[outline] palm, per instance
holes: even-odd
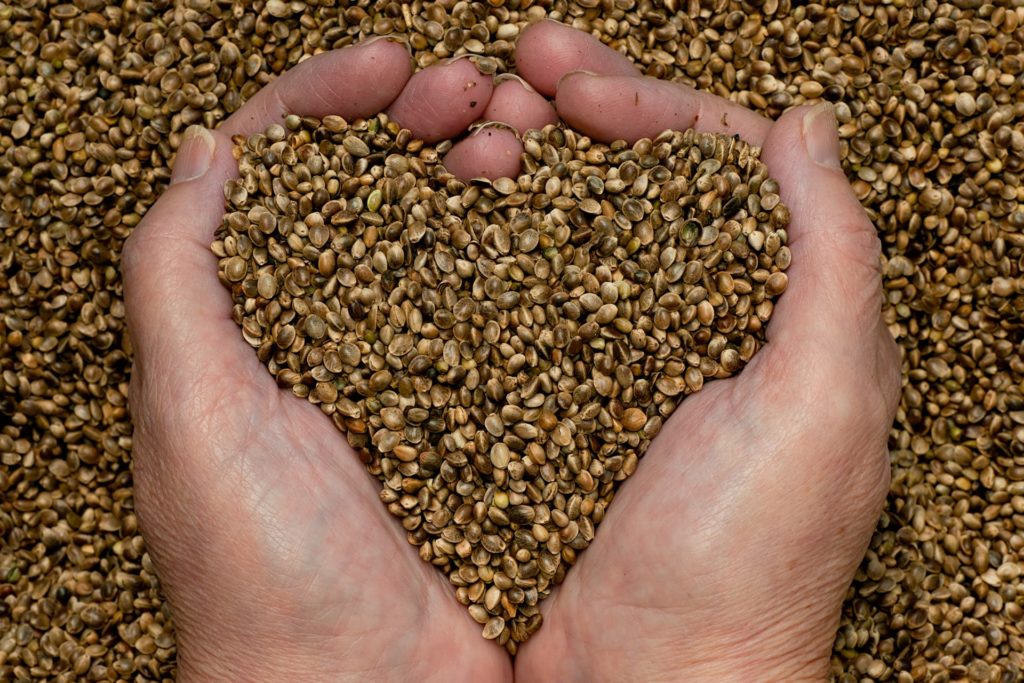
[[[227,320],[208,322],[210,336],[232,333],[214,372],[180,398],[192,415],[218,416],[215,421],[203,422],[198,436],[219,461],[211,471],[220,496],[239,502],[233,519],[225,523],[224,534],[240,542],[223,548],[222,573],[238,576],[254,564],[261,567],[249,589],[263,605],[278,605],[302,618],[302,630],[328,642],[359,637],[360,646],[376,652],[391,649],[400,661],[416,663],[417,668],[401,671],[412,680],[424,680],[454,662],[464,662],[468,671],[491,670],[504,663],[505,655],[479,638],[478,629],[466,616],[438,571],[417,559],[377,496],[377,488],[337,429],[314,407],[279,389]]]
[[[794,680],[820,677],[828,657],[842,597],[866,546],[887,488],[889,470],[885,444],[898,390],[898,353],[879,317],[878,239],[839,169],[836,134],[818,126],[813,136],[824,157],[810,158],[807,109],[791,111],[774,124],[732,103],[670,83],[638,78],[616,55],[585,36],[548,24],[521,37],[516,65],[537,89],[557,94],[557,112],[568,124],[599,139],[638,138],[687,127],[739,136],[763,149],[763,156],[792,212],[790,285],[769,326],[769,343],[739,377],[710,384],[676,411],[609,509],[595,541],[544,606],[545,626],[519,653],[515,673],[524,680],[659,680],[669,671],[668,680]],[[565,75],[574,68],[601,74]]]
[[[670,419],[633,476],[619,491],[596,539],[549,602],[544,629],[524,649],[516,668],[527,680],[568,678],[569,672],[558,668],[561,664],[598,653],[609,662],[636,656],[638,633],[647,634],[644,651],[681,652],[684,643],[697,650],[702,639],[733,641],[738,653],[763,625],[785,617],[805,626],[813,648],[829,647],[832,631],[832,608],[843,598],[849,574],[863,552],[861,542],[873,522],[872,512],[885,488],[881,467],[851,477],[821,453],[839,444],[826,436],[814,447],[794,436],[804,428],[801,420],[828,420],[827,407],[815,415],[800,416],[798,402],[781,400],[785,387],[766,383],[769,364],[755,364],[741,377],[714,383],[686,401]],[[860,533],[839,535],[827,520],[859,519]],[[788,469],[777,464],[808,448],[818,463],[801,462]],[[814,605],[801,602],[801,593],[817,595]],[[791,611],[788,615],[770,613],[765,604]],[[553,655],[567,648],[577,656],[560,658]],[[804,647],[809,644],[790,628],[789,634]]]

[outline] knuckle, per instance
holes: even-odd
[[[873,442],[881,435],[883,445],[892,419],[890,408],[892,391],[888,381],[880,381],[874,367],[865,370],[835,366],[830,363],[829,373],[821,366],[800,366],[786,370],[786,379],[778,383],[776,391],[781,402],[785,397],[801,396],[800,425],[810,431],[826,428],[827,432],[848,438],[854,436],[865,442]]]
[[[890,413],[894,413],[902,392],[902,352],[899,346],[883,327],[883,339],[880,351],[881,357],[879,364],[880,387]]]
[[[864,220],[854,220],[836,229],[818,233],[829,242],[828,246],[838,258],[859,269],[873,279],[881,280],[882,270],[881,256],[882,252],[881,243],[873,227],[864,216]]]
[[[175,185],[167,188],[159,200],[150,209],[124,242],[121,254],[122,273],[126,282],[133,280],[141,273],[143,264],[151,262],[154,256],[162,252],[155,244],[160,238],[161,232],[166,232],[165,221],[161,220],[162,207],[174,201],[175,191]]]
[[[871,325],[878,316],[883,300],[883,290],[881,244],[873,229],[866,230],[861,227],[851,227],[847,229],[832,230],[815,233],[815,239],[820,243],[815,246],[814,253],[822,254],[826,260],[819,270],[821,278],[830,284],[829,289],[849,314],[866,325]]]
[[[143,230],[143,224],[139,224],[132,232],[124,243],[121,255],[121,262],[122,274],[126,287],[130,287],[132,282],[136,279],[140,263],[144,261],[147,247],[145,241]]]

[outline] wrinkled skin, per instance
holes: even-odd
[[[886,437],[898,391],[898,352],[880,320],[879,241],[838,167],[838,138],[830,111],[797,109],[775,122],[684,86],[641,78],[628,61],[583,33],[547,21],[524,31],[516,54],[520,78],[494,83],[463,59],[412,74],[403,46],[381,40],[314,57],[272,83],[216,130],[183,139],[170,187],[136,229],[123,254],[126,296],[135,360],[131,386],[137,506],[145,537],[161,574],[178,630],[181,681],[446,681],[778,681],[823,680],[843,596],[866,547],[889,483]],[[223,183],[236,173],[230,136],[258,132],[287,113],[353,118],[383,111],[426,140],[456,136],[482,116],[521,128],[559,118],[600,140],[652,136],[671,126],[737,134],[759,146],[792,214],[790,284],[768,328],[769,343],[737,378],[710,383],[676,411],[612,506],[593,544],[543,606],[545,625],[513,661],[480,634],[442,575],[420,559],[376,495],[378,487],[333,425],[317,408],[280,390],[230,320],[231,298],[218,281],[210,243],[223,213]],[[445,161],[461,177],[515,175],[521,148],[513,132],[487,126],[456,145]]]

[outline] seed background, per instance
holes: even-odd
[[[482,71],[506,71],[521,26],[546,16],[583,28],[629,56],[649,75],[682,80],[775,117],[790,106],[826,100],[837,104],[845,170],[883,240],[886,321],[903,349],[903,396],[891,437],[893,480],[888,503],[845,604],[831,664],[836,681],[1017,681],[1024,666],[1024,616],[1020,556],[1024,541],[1024,195],[1019,178],[1024,168],[1024,2],[919,0],[849,3],[624,0],[441,2],[134,2],[24,0],[0,4],[0,547],[0,680],[172,680],[175,660],[173,628],[133,512],[130,465],[131,427],[126,401],[132,348],[125,332],[119,261],[124,240],[165,186],[180,135],[192,122],[214,127],[264,84],[306,56],[384,32],[407,33],[419,67],[462,52],[477,53]]]

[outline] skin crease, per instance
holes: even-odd
[[[680,125],[713,126],[700,112],[723,111],[741,136],[764,147],[763,155],[792,213],[790,283],[768,328],[769,343],[737,378],[711,382],[676,411],[608,512],[595,541],[544,605],[545,625],[512,662],[501,650],[482,639],[442,575],[419,559],[377,496],[378,487],[330,421],[315,407],[278,389],[230,319],[231,299],[219,284],[209,244],[223,212],[222,184],[236,172],[228,135],[259,131],[285,111],[356,116],[384,108],[418,135],[464,130],[473,120],[465,110],[465,73],[454,79],[434,69],[464,69],[465,59],[412,76],[406,51],[388,40],[311,59],[271,84],[215,132],[182,141],[173,184],[136,229],[123,255],[128,318],[136,354],[131,386],[137,508],[146,539],[175,615],[181,681],[508,681],[780,681],[823,680],[843,596],[865,549],[889,484],[886,438],[898,390],[898,351],[881,322],[877,238],[836,165],[837,139],[829,111],[797,109],[772,124],[716,99],[696,106],[693,90],[627,76],[620,57],[573,29],[545,21],[524,31],[517,56],[521,76],[541,93],[554,94],[559,115],[584,129],[616,123],[586,118],[596,99],[636,95],[620,125],[632,135],[657,135],[634,121],[659,125],[668,111]],[[522,150],[509,130],[503,135],[467,137],[450,151],[466,173],[494,172],[492,139],[504,154]],[[481,101],[473,108],[498,121],[529,105],[514,101],[505,109]],[[333,84],[318,101],[301,95],[321,83]]]

